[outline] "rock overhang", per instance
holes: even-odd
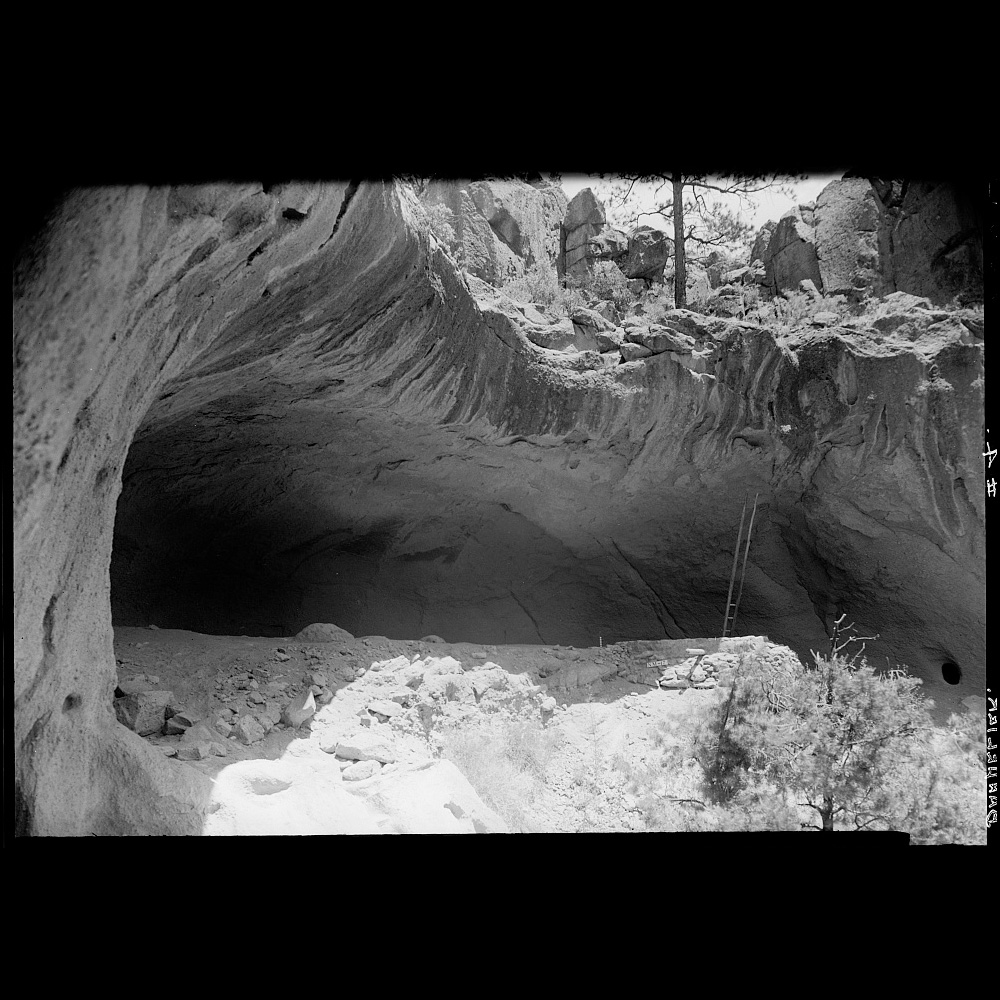
[[[126,620],[172,607],[188,628],[222,587],[254,614],[214,616],[221,623],[282,629],[332,619],[356,632],[443,633],[451,640],[593,642],[594,637],[711,635],[718,629],[741,502],[746,492],[763,491],[769,516],[757,529],[743,614],[748,628],[819,649],[833,614],[865,594],[855,618],[896,633],[888,648],[932,678],[937,659],[961,662],[974,684],[980,615],[982,508],[973,501],[981,347],[945,335],[921,357],[900,341],[882,358],[843,331],[782,341],[766,330],[715,321],[705,329],[719,349],[706,379],[668,353],[598,371],[531,345],[513,308],[473,292],[445,255],[422,237],[406,190],[395,185],[312,185],[264,193],[256,188],[87,193],[57,225],[92,227],[78,260],[54,256],[19,292],[21,390],[15,392],[15,447],[16,579],[19,589],[17,694],[26,720],[20,739],[43,741],[45,712],[85,690],[83,717],[102,733],[110,627],[106,581]],[[54,362],[41,345],[63,340],[85,365]],[[930,363],[957,391],[918,391]],[[912,583],[930,560],[941,581],[927,595]],[[150,586],[170,556],[175,564],[162,586]],[[912,610],[937,604],[922,623]],[[62,406],[45,387],[54,376]],[[118,226],[94,221],[104,211]]]

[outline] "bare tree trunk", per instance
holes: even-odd
[[[686,269],[684,239],[683,194],[682,175],[676,174],[672,177],[673,195],[674,249],[675,257],[675,274],[674,278],[675,308],[686,308]]]
[[[833,820],[833,801],[832,797],[824,796],[823,801],[823,807],[821,811],[822,827],[823,831],[834,831]]]

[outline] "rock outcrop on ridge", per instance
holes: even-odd
[[[814,203],[793,208],[776,223],[767,223],[760,231],[751,252],[751,263],[760,259],[764,269],[759,282],[770,295],[798,288],[800,281],[811,280],[824,295],[845,294],[857,299],[866,295],[883,296],[897,291],[928,298],[935,304],[944,304],[961,295],[981,300],[983,292],[983,252],[981,223],[976,216],[974,194],[961,186],[941,183],[913,182],[849,176],[826,185]]]
[[[515,278],[536,265],[554,267],[559,253],[560,224],[567,205],[566,195],[558,184],[541,181],[536,184],[508,180],[450,181],[435,180],[426,184],[419,195],[425,206],[446,206],[450,212],[455,236],[455,250],[467,272],[487,282],[496,283]]]
[[[804,328],[782,337],[747,324],[677,315],[663,331],[623,331],[618,351],[557,351],[533,344],[525,311],[459,270],[424,226],[415,196],[403,183],[90,189],[67,196],[15,268],[14,515],[16,817],[19,831],[44,834],[198,832],[211,791],[194,773],[184,778],[115,718],[112,621],[225,634],[292,635],[313,622],[334,622],[352,634],[433,635],[458,640],[594,645],[593,641],[719,635],[743,497],[761,494],[738,625],[799,651],[827,648],[831,622],[845,611],[863,634],[881,633],[876,654],[911,665],[942,704],[980,690],[983,681],[985,592],[982,438],[982,333],[933,308],[901,309],[874,329]],[[960,671],[960,684],[943,681],[945,663]]]
[[[654,282],[662,282],[665,266],[672,254],[673,241],[662,231],[649,226],[639,226],[629,234],[608,225],[604,206],[590,188],[584,188],[577,193],[567,206],[561,229],[561,248],[557,266],[559,274],[584,279],[592,273],[595,263],[599,261],[610,261],[616,264],[628,279],[643,279],[647,287]]]

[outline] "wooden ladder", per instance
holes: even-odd
[[[740,573],[740,581],[736,601],[732,600],[740,547],[743,536],[743,529],[748,498],[746,493],[742,511],[739,532],[735,549],[727,602],[727,606],[722,635],[723,638],[730,636],[734,625],[742,593],[752,530],[760,493],[756,493],[749,526],[747,530],[743,561]]]

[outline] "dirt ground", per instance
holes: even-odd
[[[624,680],[613,671],[618,651],[611,647],[583,650],[554,646],[501,646],[421,640],[397,640],[374,636],[320,642],[285,639],[204,635],[180,630],[120,627],[115,630],[115,649],[120,681],[144,675],[150,689],[173,692],[174,702],[209,720],[226,709],[238,714],[251,709],[277,720],[289,701],[319,679],[333,696],[305,725],[292,729],[279,722],[261,739],[247,746],[234,736],[220,737],[226,755],[194,760],[172,759],[172,766],[193,767],[213,778],[236,761],[258,759],[276,760],[314,752],[323,735],[365,713],[373,697],[371,664],[402,656],[408,659],[454,657],[466,672],[495,663],[511,675],[523,675],[536,695],[519,709],[523,721],[541,723],[545,749],[544,771],[526,796],[520,829],[526,832],[637,831],[646,829],[633,777],[644,770],[661,767],[665,745],[678,744],[696,709],[717,697],[715,690],[669,690]],[[417,762],[438,756],[447,737],[474,720],[475,706],[449,706],[428,725],[416,725],[414,710],[389,720],[400,762]],[[698,799],[696,762],[674,760],[673,793]],[[182,737],[157,734],[145,738],[169,755],[181,746]],[[585,683],[588,667],[606,675]],[[551,696],[556,704],[540,712],[539,701]]]

